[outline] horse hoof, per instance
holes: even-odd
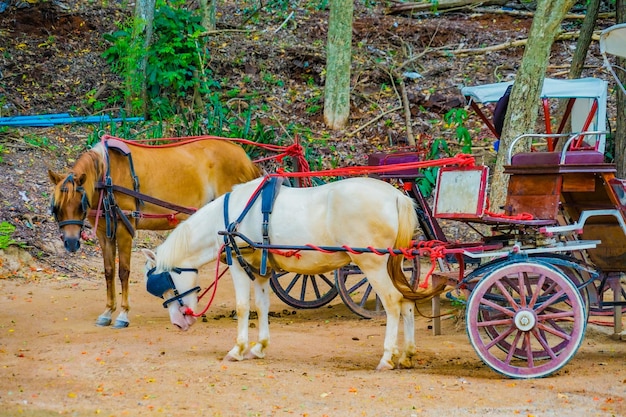
[[[394,365],[392,363],[385,361],[386,362],[381,361],[377,367],[376,370],[379,371],[385,371],[394,369]]]
[[[266,356],[263,354],[258,354],[252,351],[249,351],[246,355],[245,353],[244,359],[249,360],[262,359]]]
[[[116,329],[121,329],[125,328],[129,326],[129,322],[120,320],[116,320],[114,325],[113,328]]]
[[[241,361],[245,358],[241,357],[236,357],[230,354],[228,354],[224,357],[223,362],[236,362]]]
[[[111,318],[105,317],[98,317],[95,324],[100,327],[105,327],[110,325],[112,321]]]

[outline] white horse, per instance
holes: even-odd
[[[271,269],[306,274],[319,274],[353,263],[360,267],[379,297],[386,312],[386,327],[383,356],[377,366],[378,370],[394,369],[396,358],[400,367],[412,367],[411,358],[415,353],[414,316],[415,300],[432,297],[440,288],[418,293],[411,290],[402,269],[403,256],[367,252],[358,254],[339,250],[334,251],[302,250],[295,256],[287,256],[285,252],[269,250],[269,254],[254,244],[252,248],[245,242],[263,242],[261,198],[252,197],[268,177],[235,186],[229,196],[223,196],[207,204],[175,229],[155,252],[143,250],[147,257],[146,270],[148,292],[168,300],[163,305],[169,309],[171,322],[186,331],[195,321],[192,312],[197,310],[197,268],[219,257],[226,237],[218,232],[228,229],[240,233],[234,240],[237,247],[231,251],[233,260],[230,270],[235,287],[238,330],[236,344],[228,353],[224,360],[239,360],[264,357],[270,340],[268,315],[270,295],[269,273]],[[270,246],[296,247],[309,245],[360,248],[408,248],[418,224],[413,200],[386,182],[369,178],[352,178],[310,188],[279,187],[267,228]],[[248,334],[251,284],[254,284],[259,326],[258,342],[250,349]],[[397,340],[401,313],[404,321],[404,350],[398,360]],[[236,259],[237,251],[245,259],[249,272]],[[263,276],[259,272],[265,260],[268,269]]]

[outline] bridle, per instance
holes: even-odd
[[[164,301],[163,306],[166,309],[170,303],[177,301],[182,308],[184,306],[182,298],[190,294],[202,290],[199,286],[194,287],[182,293],[178,292],[171,276],[170,271],[166,271],[156,274],[154,273],[157,267],[152,267],[147,273],[147,279],[146,288],[149,293],[155,296],[164,299],[163,294],[169,290],[173,290],[174,296]],[[172,271],[179,274],[183,272],[193,272],[198,273],[198,269],[194,268],[184,268],[176,267],[172,269]]]
[[[88,211],[90,207],[90,203],[85,190],[83,186],[77,186],[75,191],[81,193],[81,205],[82,217],[80,220],[76,219],[71,219],[59,221],[58,214],[58,207],[55,202],[53,196],[51,202],[51,210],[52,214],[60,229],[68,225],[77,225],[81,227],[81,233],[85,226],[85,220],[87,216]],[[64,181],[61,188],[61,192],[68,192],[67,183],[70,182],[74,185],[74,180],[73,173],[70,173]]]

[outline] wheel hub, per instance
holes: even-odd
[[[533,311],[528,309],[524,309],[519,311],[515,314],[514,321],[517,328],[522,331],[530,331],[535,326],[536,322],[536,317]]]

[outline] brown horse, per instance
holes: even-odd
[[[135,229],[164,230],[173,228],[180,220],[184,220],[198,208],[227,192],[235,185],[259,177],[260,171],[240,146],[227,140],[196,138],[168,145],[148,146],[105,136],[102,141],[80,156],[68,173],[60,174],[49,171],[49,176],[54,186],[51,210],[61,230],[65,248],[70,252],[78,251],[86,218],[93,225],[97,225],[96,233],[104,258],[104,270],[107,286],[107,302],[105,311],[98,317],[96,324],[100,326],[110,326],[117,303],[114,279],[116,251],[119,251],[119,276],[122,290],[121,311],[114,324],[115,329],[129,326],[129,279],[132,243]]]

